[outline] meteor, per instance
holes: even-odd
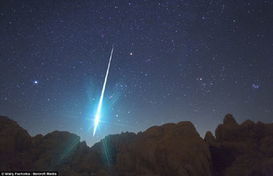
[[[101,112],[102,106],[104,95],[105,89],[107,82],[109,72],[111,64],[112,57],[114,49],[113,46],[112,48],[108,64],[107,70],[106,72],[104,81],[102,89],[101,94],[98,105],[94,121],[94,124],[93,137],[95,134],[100,121],[101,116]]]

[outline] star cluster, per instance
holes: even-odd
[[[243,1],[223,0],[117,0],[71,1],[61,0],[55,1],[51,0],[5,1],[0,2],[0,70],[0,113],[12,118],[29,131],[31,135],[44,134],[54,130],[64,130],[73,132],[79,135],[91,145],[106,135],[126,131],[140,132],[151,126],[169,122],[192,121],[202,136],[206,130],[212,130],[221,122],[224,115],[229,112],[233,113],[239,122],[248,119],[259,121],[272,122],[273,104],[273,2],[269,0],[247,0]],[[105,96],[102,121],[97,137],[92,137],[92,120],[99,97],[112,44],[115,48]]]

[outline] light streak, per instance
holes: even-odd
[[[101,112],[103,101],[105,89],[107,82],[109,72],[111,64],[112,57],[114,49],[113,46],[112,48],[108,64],[107,70],[106,72],[104,81],[102,89],[101,94],[98,105],[94,121],[94,124],[93,137],[95,134],[100,121],[101,116]]]

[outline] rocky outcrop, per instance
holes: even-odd
[[[13,158],[12,160],[18,163],[9,162],[7,163],[0,162],[1,169],[6,170],[16,170],[20,169],[29,170],[59,170],[62,175],[74,176],[97,175],[101,176],[106,175],[121,175],[119,176],[142,175],[157,176],[164,175],[203,176],[210,175],[210,155],[208,146],[200,136],[190,122],[181,122],[177,124],[166,124],[162,126],[154,126],[143,132],[137,134],[131,133],[124,133],[117,135],[111,135],[106,137],[90,149],[84,142],[81,142],[79,137],[71,133],[55,131],[44,136],[38,135],[34,137],[30,137],[27,132],[17,125],[14,121],[10,120],[5,117],[1,117],[1,148],[0,157]],[[17,164],[26,162],[27,166]],[[11,139],[9,134],[13,134]],[[10,151],[5,155],[5,151]],[[21,156],[19,158],[14,156]]]
[[[273,172],[273,124],[265,124],[261,122],[255,123],[249,120],[242,123],[238,124],[231,114],[227,114],[224,119],[223,123],[218,126],[215,132],[215,137],[212,132],[207,132],[203,141],[199,135],[191,122],[181,122],[176,124],[172,123],[152,127],[143,132],[137,134],[128,132],[115,135],[111,135],[107,136],[102,140],[89,149],[85,142],[80,142],[80,138],[74,134],[67,132],[55,131],[44,136],[40,135],[32,137],[14,121],[11,120],[6,117],[0,116],[0,170],[58,170],[60,175],[71,176],[88,176],[92,175],[101,176],[135,176],[139,175],[148,176],[163,176],[167,175],[182,176],[238,176],[271,176]]]
[[[48,134],[44,136],[38,135],[32,138],[27,132],[27,131],[20,127],[15,121],[11,120],[4,116],[0,116],[0,170],[4,171],[17,170],[23,171],[26,170],[55,170],[63,167],[69,164],[72,158],[76,153],[76,151],[80,145],[80,138],[73,134],[66,132],[60,132],[56,131]]]
[[[241,124],[237,123],[231,114],[225,116],[223,123],[218,126],[215,132],[216,139],[212,139],[211,135],[206,135],[205,140],[209,144],[211,153],[214,173],[214,175],[223,175],[227,176],[230,175],[247,176],[252,175],[267,176],[271,176],[273,172],[273,131],[273,124],[265,124],[261,122],[255,123],[249,120],[246,121]]]
[[[55,170],[62,165],[68,161],[77,148],[80,142],[80,137],[75,135],[68,132],[64,132],[56,131],[53,132],[48,134],[37,140],[38,136],[36,136],[36,140],[35,143],[33,143],[31,152],[33,162],[33,167],[38,170],[46,170],[49,168],[53,170]]]
[[[93,147],[98,148],[104,156],[108,156],[107,160],[109,168],[115,173],[126,176],[135,175],[159,176],[162,175],[181,175],[185,176],[190,175],[195,176],[210,175],[210,153],[207,145],[198,134],[193,125],[189,122],[181,122],[177,124],[166,124],[162,126],[158,126],[152,127],[143,132],[136,135],[131,133],[126,133],[119,136],[109,136]]]
[[[16,169],[21,170],[30,169],[31,159],[28,154],[31,144],[31,138],[27,132],[27,131],[20,127],[15,121],[11,120],[6,117],[2,116],[0,116],[0,162],[1,160],[0,170],[11,170]]]

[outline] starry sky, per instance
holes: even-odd
[[[213,131],[227,113],[232,113],[239,122],[249,119],[256,121],[272,122],[273,118],[273,0],[195,0],[82,0],[78,1],[68,0],[1,0],[0,5],[0,114],[15,120],[32,135],[45,134],[54,130],[69,131],[77,134],[91,146],[106,135],[128,131],[135,132],[142,131],[151,126],[169,122],[192,121],[202,137],[207,130]],[[101,121],[95,137],[92,136],[93,120],[100,94],[112,45],[114,45],[114,52],[104,99]]]

